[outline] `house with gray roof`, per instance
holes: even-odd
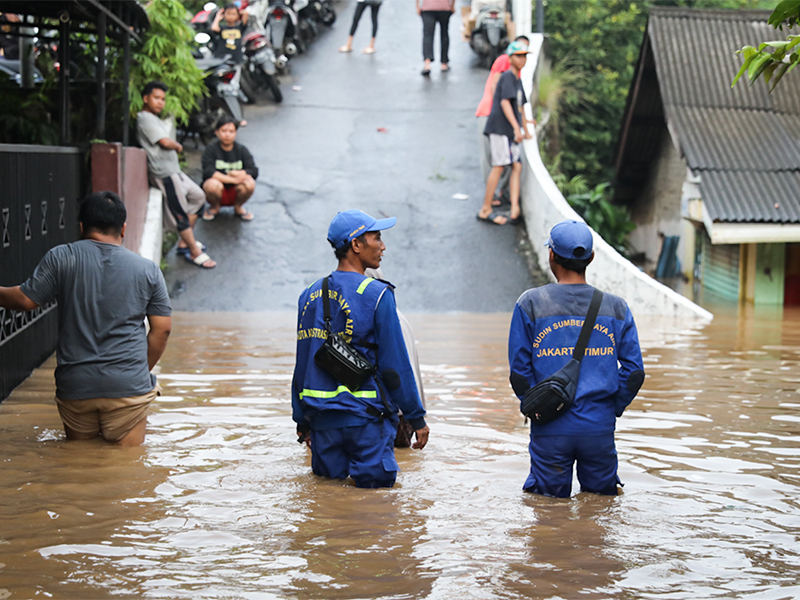
[[[768,40],[785,39],[786,33],[766,25],[770,11],[734,11],[655,7],[650,12],[646,33],[629,93],[617,149],[615,201],[628,206],[638,229],[630,237],[633,247],[644,253],[649,272],[670,275],[678,274],[695,283],[694,290],[722,299],[763,304],[800,304],[800,70],[787,74],[771,94],[761,78],[751,86],[744,77],[731,89],[731,83],[743,60],[736,50]]]

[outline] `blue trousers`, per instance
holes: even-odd
[[[370,421],[365,425],[326,430],[311,430],[312,468],[315,475],[337,479],[344,479],[350,476],[360,488],[393,487],[399,469],[394,454],[394,442],[396,435],[396,424],[389,419]]]
[[[582,491],[608,495],[617,495],[617,486],[620,482],[617,475],[617,456],[613,433],[593,436],[577,435],[565,435],[537,436],[532,433],[529,448],[531,459],[531,468],[530,473],[523,487],[524,491],[555,497],[570,497],[573,476],[573,464],[577,461],[577,473]]]

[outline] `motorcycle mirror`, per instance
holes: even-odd
[[[208,43],[211,39],[210,35],[208,33],[202,32],[198,32],[195,37],[195,41],[199,44],[204,45]]]
[[[205,11],[210,11],[216,9],[217,7],[215,3],[213,2],[208,2],[202,6]]]

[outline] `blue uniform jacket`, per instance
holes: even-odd
[[[396,413],[398,407],[415,430],[425,428],[424,411],[419,395],[403,338],[391,284],[353,272],[334,271],[329,288],[332,329],[359,350],[373,364],[377,366],[391,411]],[[379,387],[373,376],[356,392],[350,390],[316,365],[314,357],[326,338],[322,297],[322,279],[307,288],[299,297],[296,361],[292,385],[293,420],[297,423],[299,430],[312,429],[321,430],[360,425],[377,418],[367,412],[369,407],[381,412],[385,411]]]
[[[624,300],[611,294],[605,294],[582,363],[574,404],[564,415],[545,425],[533,425],[535,435],[600,435],[614,432],[616,419],[633,400],[644,379],[643,362],[636,328],[631,312]],[[570,359],[590,304],[593,288],[587,284],[551,284],[524,292],[515,305],[509,336],[509,360],[513,390],[520,399],[526,390],[561,369]]]

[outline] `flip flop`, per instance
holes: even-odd
[[[364,49],[363,48],[362,53],[367,54],[373,54],[377,51],[375,50],[377,49],[368,47]]]
[[[523,218],[521,214],[518,217],[514,218],[510,218],[508,219],[507,224],[514,226],[521,224],[523,222]]]
[[[208,269],[214,268],[214,266],[208,267],[203,264],[212,260],[209,255],[203,252],[201,254],[194,258],[187,254],[184,255],[185,259],[189,262],[201,268]]]
[[[445,73],[450,71],[450,67],[445,65],[441,67],[441,72]]]
[[[202,219],[205,221],[213,221],[219,213],[213,213],[209,211],[204,211],[202,215]]]
[[[246,213],[242,213],[234,212],[234,213],[236,217],[243,221],[248,222],[252,221],[254,219],[254,215],[248,211],[244,212]]]
[[[423,69],[421,72],[422,75],[425,76],[430,76],[430,69]]]
[[[347,53],[352,52],[352,47],[345,46],[341,46],[338,51],[341,53]]]
[[[484,217],[480,216],[480,214],[476,215],[477,219],[488,223],[493,225],[502,226],[508,223],[508,217],[505,215],[492,211],[488,216]],[[507,219],[505,223],[499,223],[495,221],[498,217],[502,217]]]
[[[176,251],[177,254],[182,255],[187,255],[189,250],[188,247],[184,248],[180,247],[178,247]],[[201,249],[201,251],[205,251],[207,249],[206,245],[201,242],[197,240],[196,239],[196,243],[197,247]]]

